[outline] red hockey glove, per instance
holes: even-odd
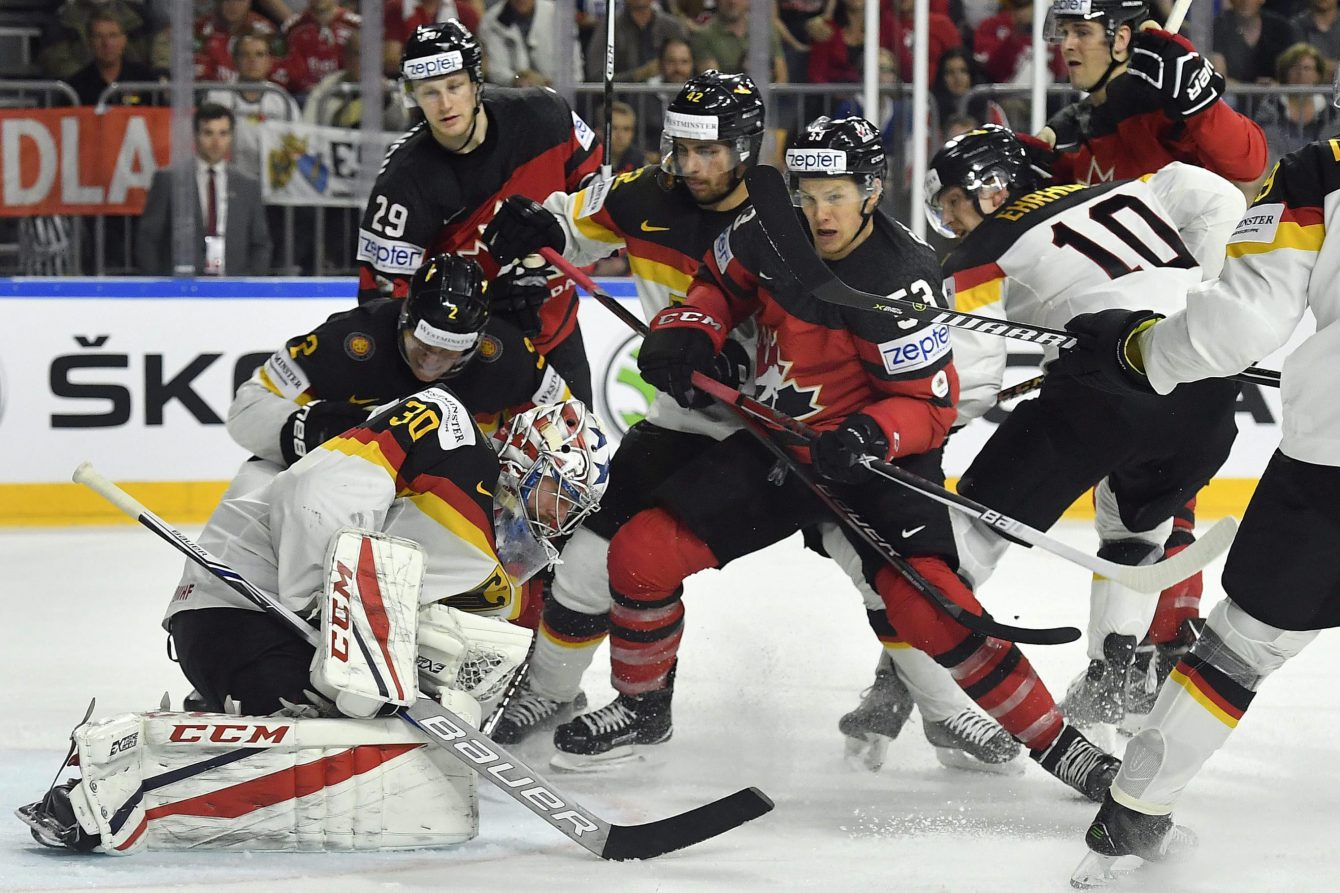
[[[717,355],[711,331],[721,331],[722,325],[707,314],[694,308],[670,307],[659,312],[653,319],[648,333],[638,354],[638,366],[644,381],[671,396],[684,408],[704,408],[712,403],[711,397],[696,390],[692,385],[692,375],[695,371],[714,375]]]
[[[550,247],[562,254],[566,244],[566,237],[555,216],[538,202],[520,195],[511,195],[504,200],[484,230],[482,239],[498,266],[504,266],[526,256],[536,253],[543,247]]]
[[[1226,81],[1186,38],[1166,31],[1153,29],[1139,32],[1132,37],[1127,73],[1147,82],[1165,96],[1171,109],[1182,118],[1188,118],[1208,108],[1224,94]]]
[[[1103,311],[1078,315],[1067,323],[1066,329],[1077,336],[1077,346],[1064,352],[1053,368],[1055,372],[1072,376],[1089,386],[1111,393],[1154,393],[1144,372],[1132,361],[1129,348],[1132,337],[1165,317],[1160,314],[1145,310],[1108,309]]]
[[[836,481],[850,483],[859,480],[864,469],[858,459],[865,454],[883,460],[888,452],[888,441],[882,429],[874,419],[862,413],[857,413],[848,417],[838,428],[824,432],[811,446],[811,458],[814,469],[823,476]]]

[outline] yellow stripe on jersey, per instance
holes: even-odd
[[[496,556],[489,544],[484,532],[445,500],[433,493],[417,493],[410,491],[402,491],[396,496],[405,497],[425,515],[453,534],[459,539],[469,544],[485,556]]]
[[[386,472],[394,484],[397,478],[397,467],[384,455],[377,440],[366,442],[340,435],[333,438],[320,445],[319,449],[324,449],[362,459]]]
[[[991,304],[998,303],[1002,300],[1004,277],[996,277],[961,291],[955,291],[954,309],[960,312],[974,312]]]
[[[580,235],[594,241],[622,244],[623,240],[618,234],[596,222],[594,215],[583,217],[582,212],[589,194],[589,190],[584,190],[576,196],[570,216],[572,222]]]
[[[1232,242],[1227,245],[1226,257],[1233,258],[1267,253],[1278,249],[1293,249],[1319,253],[1325,234],[1324,224],[1301,225],[1294,222],[1284,221],[1279,224],[1273,242]]]
[[[1332,138],[1328,142],[1332,150],[1334,160],[1340,161],[1340,139]]]
[[[1174,668],[1168,679],[1179,685],[1189,696],[1214,717],[1231,728],[1235,728],[1239,720],[1226,712],[1195,685],[1194,681]]]
[[[664,286],[674,295],[684,295],[693,280],[693,273],[687,273],[673,266],[643,257],[634,256],[631,252],[628,257],[631,274],[637,278]]]

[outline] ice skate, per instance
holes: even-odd
[[[1125,702],[1126,713],[1121,726],[1123,732],[1132,736],[1139,731],[1156,700],[1164,682],[1173,668],[1190,650],[1198,638],[1205,622],[1204,618],[1190,618],[1182,621],[1178,637],[1171,641],[1154,645],[1142,645],[1137,649],[1131,672],[1129,676]]]
[[[534,732],[552,727],[586,708],[587,702],[584,692],[579,691],[574,699],[566,702],[549,698],[532,691],[527,680],[512,700],[503,709],[502,713],[492,731],[492,736],[498,743],[506,745],[518,744],[530,737]]]
[[[1132,810],[1117,803],[1108,793],[1104,798],[1100,810],[1086,833],[1086,843],[1090,850],[1071,875],[1071,886],[1077,889],[1089,889],[1110,886],[1145,862],[1164,862],[1182,857],[1197,846],[1197,838],[1194,832],[1173,822],[1171,815],[1149,815]]]
[[[1093,744],[1073,726],[1067,724],[1052,744],[1044,750],[1030,751],[1030,756],[1051,774],[1094,802],[1101,802],[1121,766],[1121,761]]]
[[[966,708],[959,713],[943,721],[935,722],[923,720],[923,730],[928,741],[934,746],[938,761],[947,767],[971,771],[1010,775],[1022,774],[1024,764],[1016,759],[1022,751],[1021,745],[998,724],[970,708]]]
[[[1115,742],[1116,728],[1122,723],[1126,713],[1126,694],[1136,650],[1136,639],[1132,636],[1109,634],[1103,644],[1104,659],[1091,660],[1087,669],[1070,684],[1060,708],[1068,722],[1084,730],[1110,748]]]
[[[879,771],[883,764],[890,742],[898,735],[909,716],[914,705],[910,692],[898,676],[887,653],[882,653],[876,671],[874,683],[861,694],[861,703],[839,719],[839,730],[845,737],[845,756],[848,761],[872,771]]]
[[[581,715],[559,726],[554,733],[555,756],[550,760],[553,768],[571,771],[593,771],[624,763],[640,757],[646,747],[663,743],[671,738],[672,730],[671,702],[672,689],[668,688],[635,696],[621,694],[610,704],[593,712]]]

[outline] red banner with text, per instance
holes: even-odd
[[[139,214],[144,207],[147,190],[155,171],[168,165],[170,154],[170,109],[113,107],[100,114],[88,108],[0,110],[0,216]]]

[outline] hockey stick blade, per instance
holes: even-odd
[[[752,787],[677,816],[644,825],[621,826],[606,822],[563,793],[518,758],[433,699],[423,696],[398,717],[423,732],[430,740],[591,853],[610,860],[645,859],[696,844],[769,812],[774,802]],[[293,633],[316,647],[319,633],[273,598],[156,515],[84,461],[76,470],[72,479],[89,487],[241,595],[289,626]]]
[[[823,302],[918,320],[1062,349],[1074,347],[1078,341],[1068,332],[942,308],[934,305],[868,293],[846,285],[819,257],[796,214],[784,176],[775,167],[755,166],[746,173],[745,181],[764,234],[783,265],[805,290]],[[1239,381],[1274,387],[1280,387],[1279,371],[1250,366],[1242,372],[1228,377]]]

